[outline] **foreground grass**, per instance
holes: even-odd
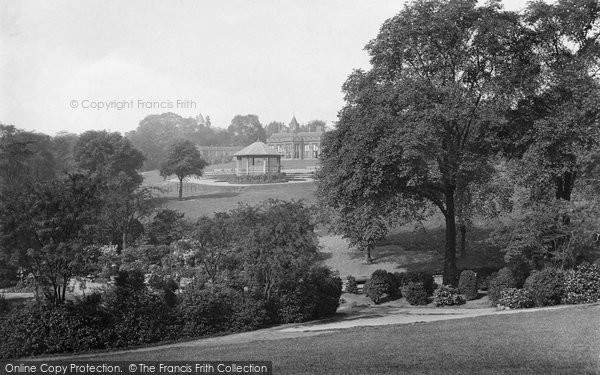
[[[600,305],[588,305],[549,310],[444,321],[422,324],[356,328],[333,332],[317,336],[246,343],[176,347],[161,347],[138,352],[103,354],[93,360],[157,361],[170,360],[193,360],[197,361],[220,360],[273,360],[274,374],[510,374],[600,374]]]

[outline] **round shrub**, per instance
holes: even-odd
[[[345,290],[346,293],[354,294],[358,294],[358,288],[356,280],[353,276],[349,275],[348,277],[347,275],[347,280]]]
[[[569,304],[592,303],[600,300],[600,266],[587,263],[583,263],[575,270],[568,271],[565,275],[564,288],[564,297],[563,302]]]
[[[404,272],[402,273],[396,272],[393,274],[399,287],[402,287],[412,282],[415,283],[422,283],[428,296],[433,294],[434,288],[434,282],[433,275],[429,273],[425,272],[413,271],[408,272]]]
[[[219,332],[225,332],[229,330],[230,323],[233,317],[235,309],[235,302],[242,301],[242,296],[232,289],[220,284],[210,284],[205,287],[202,283],[198,283],[194,281],[186,287],[181,296],[181,301],[178,306],[178,311],[183,323],[183,335],[190,337],[194,337],[206,335]]]
[[[534,306],[534,302],[530,292],[525,289],[507,288],[502,290],[498,303],[499,305],[507,307],[513,309],[524,308],[528,308]]]
[[[275,317],[281,323],[300,322],[320,318],[334,314],[339,306],[342,289],[342,281],[336,274],[327,267],[319,266],[311,268],[306,276],[302,277],[299,281],[289,284],[279,290],[277,294],[276,311]]]
[[[510,269],[505,267],[498,271],[498,274],[494,278],[489,281],[488,295],[489,299],[492,304],[497,304],[500,297],[501,291],[508,288],[516,288],[516,283]]]
[[[467,300],[473,300],[477,298],[478,294],[477,276],[475,272],[470,270],[463,270],[460,275],[458,288],[460,293],[464,295]]]
[[[402,287],[402,294],[411,305],[425,305],[429,303],[428,297],[425,289],[422,283],[417,283],[411,282],[406,285]]]
[[[460,305],[465,303],[465,299],[462,297],[457,289],[453,287],[444,285],[440,285],[433,293],[433,301],[436,307],[445,306]]]
[[[376,304],[380,303],[384,295],[390,298],[396,297],[398,294],[398,286],[395,277],[391,274],[384,270],[375,270],[365,285],[362,293],[366,295]]]
[[[547,268],[533,273],[525,280],[524,288],[530,292],[536,305],[539,306],[546,306],[560,304],[562,298],[564,293],[564,285],[565,279],[563,271],[553,268]]]

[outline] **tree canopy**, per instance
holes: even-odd
[[[202,157],[195,144],[188,140],[181,140],[177,141],[169,147],[167,155],[160,168],[160,175],[166,178],[171,175],[176,175],[179,180],[179,200],[182,200],[182,194],[183,180],[189,176],[202,176],[204,168],[208,165]]]
[[[265,142],[266,140],[266,134],[264,129],[257,116],[252,114],[246,115],[236,115],[232,120],[228,128],[228,132],[231,134],[234,145],[246,146],[258,140]]]
[[[372,69],[366,72],[358,70],[351,74],[343,87],[346,105],[340,112],[338,126],[324,137],[318,191],[325,204],[348,212],[366,205],[382,206],[398,200],[407,204],[431,204],[439,209],[446,219],[446,242],[444,262],[444,283],[454,284],[456,277],[456,195],[458,186],[467,187],[482,170],[488,168],[494,130],[503,115],[505,109],[516,97],[529,72],[528,52],[517,14],[505,11],[494,1],[478,8],[473,0],[422,0],[406,5],[398,15],[385,22],[376,38],[366,46],[371,58]]]

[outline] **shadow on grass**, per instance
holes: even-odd
[[[381,262],[400,262],[400,257],[404,258],[402,264],[398,263],[398,268],[405,268],[410,271],[425,271],[435,273],[441,273],[443,269],[445,246],[445,227],[435,227],[430,229],[420,228],[415,230],[404,228],[396,230],[383,240],[378,242],[372,254],[374,264]],[[467,232],[466,245],[466,257],[462,257],[458,248],[456,261],[458,270],[473,269],[484,267],[501,267],[503,263],[503,254],[498,247],[486,241],[494,228],[484,227],[474,227]],[[351,255],[353,259],[364,258],[364,252],[357,252]],[[430,254],[430,259],[422,260],[423,256]],[[457,246],[461,240],[457,238]]]

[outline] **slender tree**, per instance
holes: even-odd
[[[195,144],[188,140],[181,140],[176,142],[169,147],[167,155],[160,168],[160,175],[166,178],[172,175],[176,175],[179,180],[179,200],[182,200],[183,180],[189,176],[202,176],[204,169],[208,164],[202,157]]]

